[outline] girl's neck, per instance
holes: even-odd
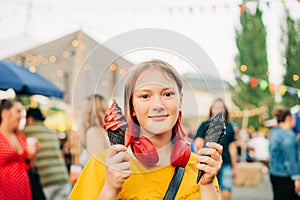
[[[149,133],[145,131],[142,131],[141,129],[140,136],[142,136],[147,137],[154,145],[156,149],[160,149],[163,148],[169,144],[171,144],[171,142],[172,132],[168,133],[156,134]]]
[[[162,147],[158,149],[157,150],[159,158],[159,160],[157,164],[158,165],[169,165],[170,163],[170,158],[172,150],[172,145],[170,141],[169,143]]]
[[[280,123],[279,125],[281,129],[288,130],[292,129],[291,128],[289,124],[287,123]]]
[[[9,127],[4,125],[6,124],[2,123],[2,126],[0,126],[0,131],[3,135],[7,135],[14,134],[14,131],[8,128]]]

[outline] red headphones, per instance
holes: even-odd
[[[138,160],[145,166],[152,166],[156,164],[158,162],[159,158],[158,154],[154,145],[148,138],[144,137],[135,137],[130,135],[129,137],[127,134],[126,141],[126,146],[132,145],[131,146],[132,150]],[[175,126],[176,140],[173,146],[170,158],[170,161],[173,166],[185,167],[188,162],[190,155],[191,152],[189,144],[179,137],[183,134],[183,130],[181,126],[181,117],[179,117],[176,125]],[[128,121],[129,125],[129,127],[134,127],[134,123],[133,120],[129,120],[131,121]]]

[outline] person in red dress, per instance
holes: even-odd
[[[24,134],[19,131],[19,124],[22,117],[21,113],[23,108],[22,104],[20,102],[9,100],[2,100],[0,104],[0,200],[30,200],[32,199],[29,179],[27,171],[30,168],[27,162],[29,155],[26,149],[26,138]]]

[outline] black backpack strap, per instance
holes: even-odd
[[[175,172],[170,183],[167,191],[164,197],[164,200],[172,200],[174,199],[176,195],[182,180],[184,174],[185,168],[180,167],[176,167],[175,170]]]

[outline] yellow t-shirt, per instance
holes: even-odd
[[[168,188],[175,170],[175,167],[170,165],[164,166],[157,166],[150,169],[145,168],[139,161],[131,158],[130,160],[131,170],[131,174],[129,178],[124,181],[124,186],[118,197],[119,200],[162,200]],[[106,151],[96,154],[96,158],[91,158],[85,167],[75,185],[69,197],[70,200],[96,200],[101,192],[105,179],[105,171],[104,160]],[[200,200],[200,184],[196,184],[196,178],[199,170],[195,167],[197,155],[192,153],[185,169],[184,175],[175,199],[178,200],[186,199],[193,200]],[[221,199],[217,179],[215,179],[214,183],[220,199]]]

